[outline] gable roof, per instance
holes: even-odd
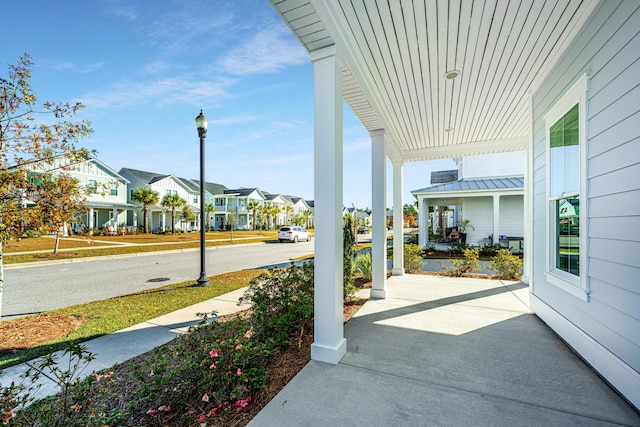
[[[524,177],[520,176],[516,177],[491,178],[477,179],[463,179],[458,181],[431,186],[426,188],[410,191],[414,195],[418,194],[448,192],[475,191],[492,190],[520,189],[524,189]]]
[[[225,185],[205,181],[205,187],[204,185],[205,191],[206,191],[212,195],[216,195],[223,194],[226,189],[227,191],[227,187],[223,186]],[[200,181],[198,180],[192,179],[191,181],[197,185],[199,190]]]
[[[248,196],[254,192],[255,191],[261,192],[258,188],[240,188],[238,189],[228,189],[224,190],[224,194],[235,195],[242,197]]]
[[[162,175],[150,172],[143,171],[129,168],[121,168],[119,173],[125,172],[130,174],[139,180],[145,183],[149,184],[156,181],[158,180],[153,178],[163,177],[161,179],[168,175]]]

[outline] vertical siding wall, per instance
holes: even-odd
[[[547,79],[536,91],[533,98],[533,222],[533,294],[634,370],[640,371],[640,1],[603,1]],[[587,220],[580,229],[588,235],[588,261],[582,272],[588,276],[591,293],[589,302],[584,302],[545,281],[547,252],[546,243],[546,186],[545,153],[546,145],[544,115],[584,72],[590,77],[587,106],[587,171],[587,195],[581,194],[581,207],[587,210]]]

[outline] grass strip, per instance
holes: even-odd
[[[3,261],[5,265],[33,262],[51,261],[101,256],[109,256],[152,252],[195,248],[199,248],[199,241],[188,241],[190,242],[167,244],[163,244],[144,246],[115,246],[107,248],[80,250],[82,251],[61,251],[57,253],[36,253],[16,255],[4,254]],[[273,240],[272,236],[254,239],[227,241],[207,242],[206,247],[225,246],[235,244],[243,244],[256,243]]]
[[[12,354],[0,356],[0,369],[27,361],[61,349],[71,343],[79,343],[111,333],[174,311],[224,294],[247,286],[252,279],[266,270],[243,270],[209,277],[211,287],[196,287],[192,281],[168,285],[159,288],[85,304],[77,305],[36,315],[38,317],[61,315],[70,315],[86,320],[84,324],[66,336],[29,349],[24,349]],[[23,318],[3,321],[4,322],[21,322]]]

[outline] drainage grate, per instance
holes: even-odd
[[[170,278],[160,277],[162,278],[153,278],[146,281],[148,282],[161,282],[170,280]]]

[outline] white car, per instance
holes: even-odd
[[[287,241],[295,243],[299,241],[311,241],[311,234],[306,230],[302,227],[298,226],[285,226],[280,229],[278,235],[278,240],[281,242]]]

